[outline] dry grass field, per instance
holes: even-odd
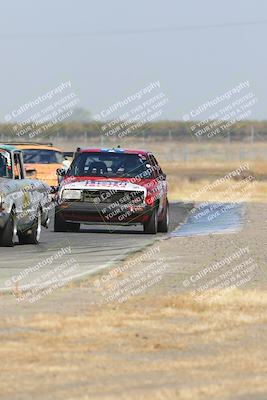
[[[167,173],[170,195],[170,200],[175,200],[180,199],[184,201],[227,201],[225,197],[225,193],[229,192],[239,185],[237,183],[240,179],[232,179],[225,182],[212,189],[204,191],[201,195],[196,197],[197,192],[206,186],[215,182],[215,181],[236,170],[246,162],[219,162],[203,161],[201,162],[180,162],[172,163],[163,162],[163,170]],[[267,193],[267,162],[259,161],[247,162],[249,168],[245,175],[252,175],[255,179],[254,183],[248,185],[247,197],[248,201],[265,201]],[[234,201],[242,201],[247,198],[237,193],[233,198]]]
[[[150,400],[151,398],[160,400],[173,399],[193,400],[214,398],[219,399],[227,399],[231,394],[236,399],[248,392],[248,386],[243,383],[249,378],[249,392],[255,394],[267,393],[267,380],[263,378],[267,374],[265,332],[262,328],[267,321],[267,294],[263,292],[232,290],[217,297],[207,299],[198,305],[189,294],[154,298],[153,303],[147,296],[119,305],[108,305],[104,307],[93,307],[84,315],[53,315],[37,314],[31,317],[16,320],[8,319],[0,323],[1,337],[0,355],[1,359],[1,399],[26,399],[30,398],[47,399],[123,399]],[[258,326],[258,332],[255,337],[255,331],[254,326]],[[21,384],[15,389],[16,381]],[[263,341],[259,347],[259,339]]]

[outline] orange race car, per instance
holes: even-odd
[[[52,143],[11,143],[23,151],[23,157],[27,176],[33,178],[39,179],[43,181],[52,187],[57,186],[58,184],[58,178],[56,172],[58,168],[66,168],[66,164],[67,162],[64,158],[64,153],[59,149],[53,146]]]

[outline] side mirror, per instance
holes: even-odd
[[[50,194],[56,194],[58,191],[58,187],[56,186],[51,186]]]
[[[26,167],[26,176],[27,178],[36,179],[37,177],[37,173],[36,169],[27,169]]]
[[[58,176],[59,176],[63,177],[66,176],[66,172],[68,172],[63,168],[58,168],[56,171]]]

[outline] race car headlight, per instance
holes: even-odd
[[[64,200],[79,200],[81,199],[82,191],[80,190],[74,190],[66,189],[63,191],[62,198]]]

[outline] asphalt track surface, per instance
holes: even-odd
[[[60,279],[63,281],[67,279],[80,279],[88,274],[92,274],[109,267],[117,261],[124,259],[129,254],[138,251],[151,244],[158,239],[162,239],[170,234],[145,235],[141,226],[122,227],[120,226],[105,226],[81,225],[81,230],[77,233],[55,233],[53,230],[53,220],[51,223],[48,229],[42,229],[41,241],[39,245],[21,245],[17,244],[12,248],[8,248],[0,247],[0,291],[14,290],[15,282],[19,282],[22,287],[27,286],[33,287],[44,284],[51,284],[51,279]],[[179,202],[170,204],[170,233],[180,224],[184,221],[188,212],[188,205]],[[66,275],[59,272],[63,264]],[[52,270],[51,275],[48,272]]]

